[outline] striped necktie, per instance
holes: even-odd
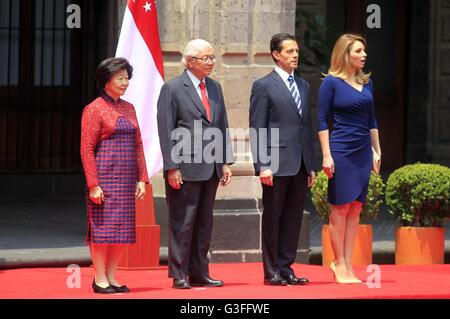
[[[296,105],[299,111],[300,115],[302,115],[301,100],[301,98],[296,84],[292,75],[289,75],[288,79],[289,85],[289,89],[294,99]]]

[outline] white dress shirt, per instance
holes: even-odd
[[[204,80],[202,81],[199,80],[190,70],[186,69],[186,72],[191,80],[200,98],[201,101],[202,99],[200,86],[200,82],[204,82],[205,84],[205,89],[206,87],[206,83]],[[206,88],[206,93],[208,98],[209,98],[208,93]]]

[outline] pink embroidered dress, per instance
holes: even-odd
[[[142,142],[138,123],[133,105],[121,99],[115,101],[104,92],[100,96],[84,108],[81,124],[81,147],[80,151],[87,184],[86,195],[88,218],[88,229],[86,241],[96,244],[134,244],[136,239],[135,220],[135,198],[136,182],[140,181],[148,183],[148,178]],[[104,203],[98,205],[89,200],[89,188],[98,185],[104,192]]]

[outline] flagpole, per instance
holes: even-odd
[[[162,156],[159,144],[156,119],[157,101],[160,90],[164,82],[164,74],[157,19],[156,4],[155,0],[129,0],[125,9],[122,26],[116,53],[117,57],[125,57],[134,68],[130,84],[123,98],[134,105],[142,138],[148,174],[152,176],[162,169]],[[128,246],[119,264],[119,269],[131,270],[136,269],[151,269],[159,267],[160,255],[160,226],[156,224],[153,195],[153,189],[151,184],[147,184],[144,199],[136,201],[136,244]]]

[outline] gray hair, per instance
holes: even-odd
[[[207,41],[202,39],[195,39],[188,42],[184,50],[183,56],[181,60],[181,61],[186,68],[187,64],[186,58],[189,57],[196,56],[202,49],[206,47],[211,47],[209,48],[213,49],[211,44]]]

